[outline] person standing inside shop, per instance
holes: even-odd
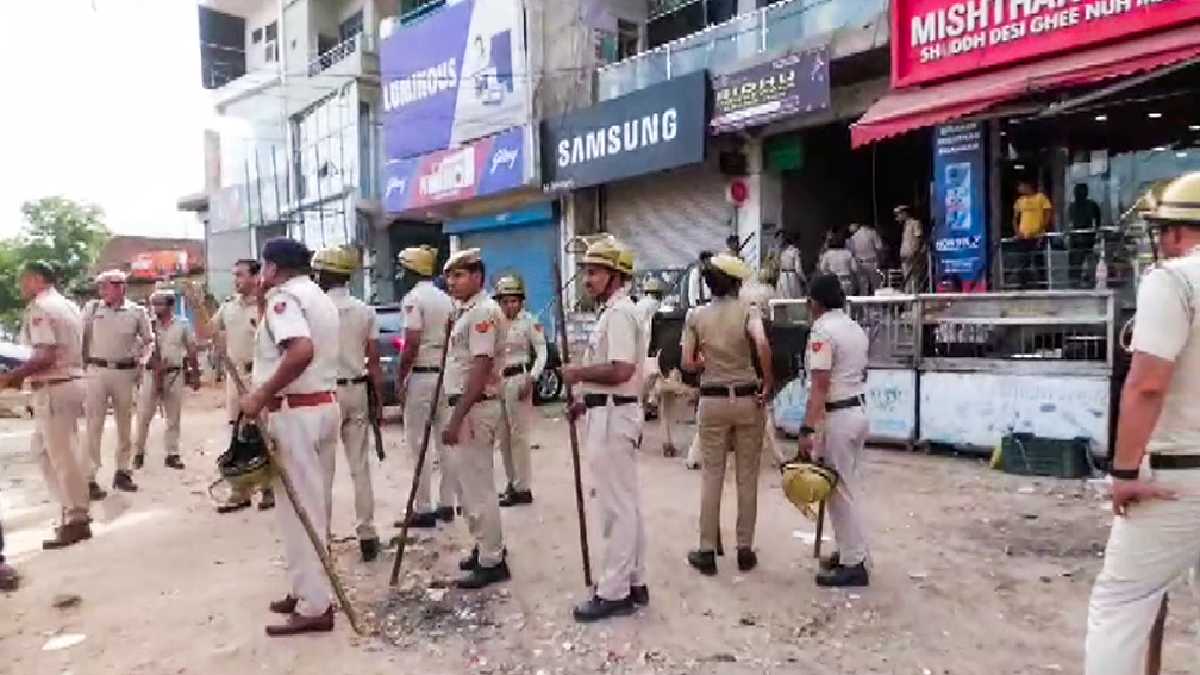
[[[1045,260],[1040,256],[1039,245],[1041,237],[1051,230],[1053,222],[1053,209],[1051,201],[1029,179],[1018,181],[1017,189],[1018,196],[1014,204],[1014,235],[1018,241],[1017,249],[1022,259],[1019,264],[1021,288],[1031,288],[1042,284],[1045,266]]]
[[[1099,204],[1089,197],[1089,186],[1085,183],[1077,183],[1074,187],[1074,199],[1067,209],[1070,229],[1069,236],[1070,251],[1069,256],[1070,274],[1077,288],[1087,288],[1092,286],[1094,281],[1086,272],[1089,265],[1085,264],[1092,256],[1096,241],[1096,234],[1101,225],[1102,215]]]
[[[911,206],[901,205],[894,208],[894,216],[902,229],[900,255],[903,274],[903,287],[907,293],[925,292],[927,272],[925,238],[923,225],[913,214]]]
[[[831,274],[837,276],[846,295],[854,295],[856,291],[856,282],[859,271],[856,259],[846,247],[846,235],[839,230],[832,233],[828,249],[823,253],[818,263],[818,274]]]
[[[804,296],[805,279],[800,251],[797,245],[795,234],[786,231],[783,235],[783,249],[779,256],[779,267],[776,285],[778,299],[798,299]]]
[[[851,224],[851,236],[848,242],[848,247],[858,267],[857,278],[858,292],[864,295],[872,295],[879,284],[879,261],[882,256],[884,245],[882,240],[872,224]]]

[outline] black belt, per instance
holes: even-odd
[[[352,384],[360,384],[368,381],[368,375],[361,375],[353,378],[338,378],[337,381],[338,386],[346,386]]]
[[[66,377],[61,377],[35,381],[30,381],[31,390],[39,390],[45,387],[53,386],[70,382],[79,378],[72,376],[68,376]]]
[[[167,367],[163,369],[163,373],[170,373],[177,372],[183,370],[183,366],[175,366],[171,367]],[[149,372],[154,372],[151,368]]]
[[[450,407],[456,407],[462,398],[461,393],[447,396],[447,402]],[[485,396],[481,397],[478,402],[490,401],[495,400],[495,396]]]
[[[251,362],[247,362],[242,365],[242,369],[243,369],[245,373],[252,373],[253,363]]]
[[[94,358],[90,358],[86,361],[89,365],[93,365],[105,368],[121,370],[130,370],[136,367],[135,361],[131,360],[112,361]]]
[[[745,397],[757,395],[759,392],[759,386],[755,384],[742,384],[740,385],[712,385],[700,386],[699,391],[701,396],[710,397]]]
[[[831,412],[854,407],[865,406],[865,398],[862,394],[857,396],[837,401],[827,402],[825,405],[825,412]]]
[[[590,408],[603,407],[607,405],[610,399],[615,406],[637,403],[640,399],[636,396],[592,393],[583,395],[583,401],[586,408]]]
[[[1152,469],[1161,470],[1190,469],[1196,469],[1200,468],[1200,455],[1171,455],[1151,454],[1150,459],[1150,465]]]
[[[440,372],[440,368],[436,367],[426,366],[414,366],[411,370],[412,373],[423,374],[435,374]]]
[[[510,377],[515,375],[524,374],[527,372],[526,366],[522,365],[516,365],[507,367],[502,371],[504,377]]]

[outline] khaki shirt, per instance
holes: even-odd
[[[195,348],[195,341],[189,323],[185,320],[173,316],[169,324],[164,327],[162,323],[156,320],[153,324],[157,349],[165,367],[182,367],[189,347]]]
[[[350,294],[345,286],[330,289],[327,294],[337,308],[339,321],[338,379],[350,379],[359,377],[365,373],[366,343],[370,340],[377,340],[379,336],[375,310]]]
[[[581,383],[580,392],[639,396],[641,391],[649,337],[644,334],[635,305],[623,289],[612,295],[604,305],[590,338],[583,360],[584,365],[605,364],[615,362],[631,363],[635,366],[634,376],[618,386],[608,386],[589,382]]]
[[[493,359],[492,370],[485,384],[484,395],[493,397],[499,394],[502,376],[503,346],[506,340],[508,322],[498,304],[481,291],[467,302],[457,302],[456,319],[451,331],[445,378],[446,394],[451,395],[463,395],[476,357],[487,356]]]
[[[239,295],[229,299],[221,305],[214,319],[215,330],[224,334],[224,343],[229,358],[239,366],[252,363],[254,357],[255,337],[259,319],[259,310],[256,296],[247,297]]]
[[[402,304],[404,310],[405,330],[421,330],[421,339],[414,366],[436,368],[442,365],[442,353],[446,328],[455,311],[454,301],[447,294],[430,282],[421,280],[404,298]]]
[[[698,350],[703,356],[705,365],[700,377],[701,385],[735,385],[755,383],[759,380],[752,360],[753,345],[748,334],[748,326],[751,321],[762,321],[758,308],[731,297],[714,298],[710,304],[690,310],[686,316],[682,342],[682,348],[685,354],[694,354]]]
[[[832,274],[841,277],[851,276],[858,271],[857,263],[850,251],[843,249],[829,249],[822,254],[818,264],[819,273]]]
[[[84,328],[85,358],[102,359],[106,361],[133,361],[142,358],[153,344],[154,336],[147,313],[143,308],[128,300],[115,308],[99,300],[91,300],[83,311]]]
[[[1187,256],[1169,261],[1148,273],[1138,284],[1137,311],[1132,340],[1132,349],[1173,362],[1175,366],[1166,394],[1161,414],[1151,434],[1146,450],[1155,454],[1195,454],[1200,447],[1200,370],[1200,253],[1199,247]]]
[[[301,274],[269,290],[265,298],[265,310],[256,335],[255,354],[252,371],[252,382],[259,387],[273,376],[282,359],[285,341],[295,338],[308,338],[313,342],[314,354],[308,367],[280,393],[285,394],[312,393],[332,391],[336,388],[338,352],[340,348],[338,311],[333,302],[311,279]]]
[[[856,260],[869,264],[877,264],[879,252],[883,250],[883,243],[877,231],[871,227],[862,226],[848,239],[847,246]]]
[[[868,338],[862,328],[841,310],[830,310],[817,319],[812,326],[807,345],[805,358],[807,371],[832,371],[828,402],[840,401],[863,394],[865,389],[866,370],[868,366]]]
[[[923,232],[921,222],[914,218],[909,218],[905,221],[902,235],[900,251],[900,256],[905,259],[913,258],[917,255],[920,249]]]
[[[509,324],[504,345],[504,367],[527,365],[531,352],[534,356],[534,363],[528,374],[530,378],[536,380],[544,370],[548,358],[544,328],[536,318],[527,311],[523,310]]]
[[[28,377],[31,383],[67,377],[77,377],[82,375],[82,320],[79,308],[53,288],[48,288],[31,301],[24,311],[21,333],[21,342],[32,347],[54,347],[54,362],[50,367]]]

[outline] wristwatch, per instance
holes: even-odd
[[[1139,476],[1139,468],[1129,469],[1123,469],[1111,468],[1108,473],[1114,478],[1121,480],[1137,480]]]

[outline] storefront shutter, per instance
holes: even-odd
[[[553,304],[557,290],[554,281],[553,265],[557,257],[559,241],[557,221],[544,221],[537,224],[460,233],[461,248],[480,248],[488,277],[486,282],[489,289],[493,287],[497,278],[506,273],[517,273],[524,278],[527,293],[526,309],[539,318],[551,337],[555,335],[555,310]]]

